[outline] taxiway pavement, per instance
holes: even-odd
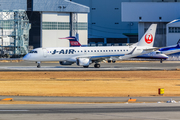
[[[129,101],[127,100],[131,98],[133,99],[137,99],[136,103],[137,102],[166,102],[170,100],[170,99],[174,100],[178,102],[180,101],[180,97],[166,97],[162,96],[146,97],[51,97],[53,96],[49,97],[35,96],[0,96],[0,100],[2,99],[9,98],[13,98],[14,101],[23,101],[40,102],[63,102],[86,103],[114,103],[121,102],[125,102]]]
[[[178,61],[164,61],[164,63],[159,63],[159,61],[143,62],[138,62],[112,63],[101,63],[101,67],[99,68],[94,68],[94,66],[93,64],[88,67],[90,68],[83,68],[82,66],[78,66],[75,64],[68,66],[63,66],[57,63],[41,63],[41,68],[37,68],[36,65],[36,63],[32,62],[23,61],[21,62],[11,62],[3,63],[5,62],[0,62],[0,71],[37,71],[85,71],[83,70],[90,71],[122,71],[139,70],[175,70],[180,69],[180,62]]]
[[[179,102],[175,104],[161,103],[162,104],[154,103],[149,103],[147,104],[60,104],[28,105],[0,105],[0,119],[11,120],[13,119],[24,120],[24,119],[29,120],[35,119],[36,120],[179,120],[180,106]]]

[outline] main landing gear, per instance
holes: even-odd
[[[93,66],[96,68],[100,68],[100,64],[97,64],[97,63]]]
[[[117,60],[112,60],[112,63],[115,63],[116,61]]]
[[[40,68],[41,67],[40,62],[37,62],[37,68]]]
[[[90,66],[83,66],[84,68],[88,68]]]
[[[162,60],[161,58],[160,63],[163,63],[163,59]]]

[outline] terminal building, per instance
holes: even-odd
[[[10,11],[23,10],[26,12],[29,23],[29,36],[28,41],[29,45],[33,48],[42,47],[69,47],[69,40],[58,39],[70,36],[75,36],[78,32],[80,43],[84,45],[88,44],[92,46],[97,45],[101,46],[104,45],[129,45],[136,42],[141,38],[144,33],[153,22],[158,24],[155,40],[155,46],[159,47],[164,46],[175,45],[180,38],[180,12],[178,12],[180,9],[180,0],[7,0],[0,0],[0,11]],[[6,31],[5,26],[2,30]]]

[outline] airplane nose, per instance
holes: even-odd
[[[169,57],[166,55],[164,55],[164,58],[167,59]]]
[[[23,57],[23,60],[29,60],[30,56],[31,55],[27,54]]]

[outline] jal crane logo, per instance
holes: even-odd
[[[145,41],[148,45],[149,44],[153,42],[153,35],[149,33],[145,35]]]

